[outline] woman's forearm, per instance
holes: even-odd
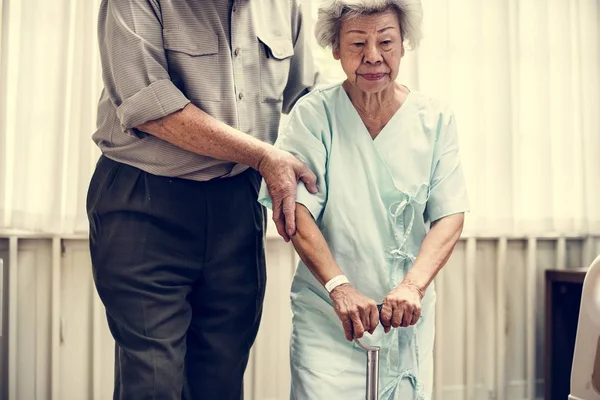
[[[323,285],[334,277],[343,274],[342,271],[335,261],[325,239],[322,234],[308,209],[303,205],[297,203],[296,210],[296,233],[291,239],[294,246],[301,259],[318,281]]]
[[[445,265],[461,235],[464,221],[464,214],[460,213],[445,217],[435,222],[426,236],[422,244],[418,255],[413,266],[404,279],[403,284],[412,286],[419,290],[422,296],[440,270]]]
[[[343,273],[333,258],[326,241],[309,211],[305,206],[298,203],[296,209],[297,230],[295,235],[291,237],[292,242],[301,259],[315,277],[323,286],[333,278]],[[361,338],[365,332],[373,333],[379,322],[379,314],[375,301],[362,294],[350,284],[342,284],[333,288],[329,295],[333,303],[333,308],[341,321],[347,341],[351,341],[355,338]]]

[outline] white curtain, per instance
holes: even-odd
[[[90,138],[95,128],[96,105],[102,88],[96,34],[96,23],[99,0],[3,0],[0,57],[0,221],[0,229],[68,233],[87,230],[85,211],[85,199],[87,187],[98,153]]]
[[[486,235],[600,234],[600,13],[598,0],[534,0],[530,1],[508,0],[424,0],[424,39],[418,51],[407,52],[401,66],[398,80],[413,88],[449,102],[456,114],[462,157],[472,205],[465,227],[467,233]],[[326,65],[325,77],[332,81],[345,77],[329,52],[318,50],[319,65]],[[320,1],[312,0],[313,20]]]
[[[399,80],[411,87],[448,101],[455,110],[472,207],[467,219],[466,232],[485,235],[520,234],[600,234],[600,0],[497,0],[484,2],[477,0],[424,0],[424,39],[418,51],[408,52],[401,67]],[[98,153],[90,138],[95,128],[96,103],[102,87],[96,38],[96,22],[99,0],[2,0],[0,59],[0,228],[69,233],[87,230],[84,196]],[[329,53],[313,45],[323,76],[329,80],[342,79],[343,74]],[[320,0],[303,0],[312,17],[307,23],[313,23]]]

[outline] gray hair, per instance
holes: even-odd
[[[419,44],[422,37],[421,23],[423,14],[420,0],[326,0],[322,6],[318,9],[318,18],[315,27],[315,36],[320,46],[325,47],[329,46],[335,50],[339,50],[339,34],[342,21],[361,15],[370,15],[380,13],[390,9],[397,11],[403,41],[406,41],[411,49],[415,49]]]

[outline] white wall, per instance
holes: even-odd
[[[453,256],[437,280],[438,298],[436,357],[436,392],[438,400],[533,399],[527,391],[535,392],[537,398],[542,397],[543,269],[558,267],[567,268],[585,266],[600,249],[600,239],[474,239],[462,239]],[[8,363],[11,400],[55,400],[110,399],[113,374],[113,344],[104,319],[104,312],[93,287],[87,243],[84,239],[29,238],[0,238],[0,258],[5,259],[5,286],[11,297],[9,315],[4,314],[5,330],[2,339],[11,350],[9,355],[0,352],[0,363],[6,369]],[[293,272],[295,256],[291,246],[276,238],[270,237],[267,248],[269,274],[263,321],[246,376],[246,395],[249,400],[282,400],[288,398],[289,379],[287,345],[290,331],[289,284]],[[0,387],[0,399],[6,390],[6,384]]]

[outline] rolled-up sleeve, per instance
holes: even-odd
[[[116,108],[122,129],[126,131],[146,122],[164,117],[185,107],[190,101],[171,81],[168,71],[167,59],[163,44],[160,8],[154,0],[103,0],[100,11],[98,36],[104,86]]]
[[[441,124],[440,131],[435,145],[434,154],[434,162],[430,188],[430,194],[426,206],[425,215],[425,219],[434,222],[448,215],[466,212],[469,210],[469,202],[467,192],[466,184],[460,160],[457,131],[454,115],[449,112],[445,123]]]

